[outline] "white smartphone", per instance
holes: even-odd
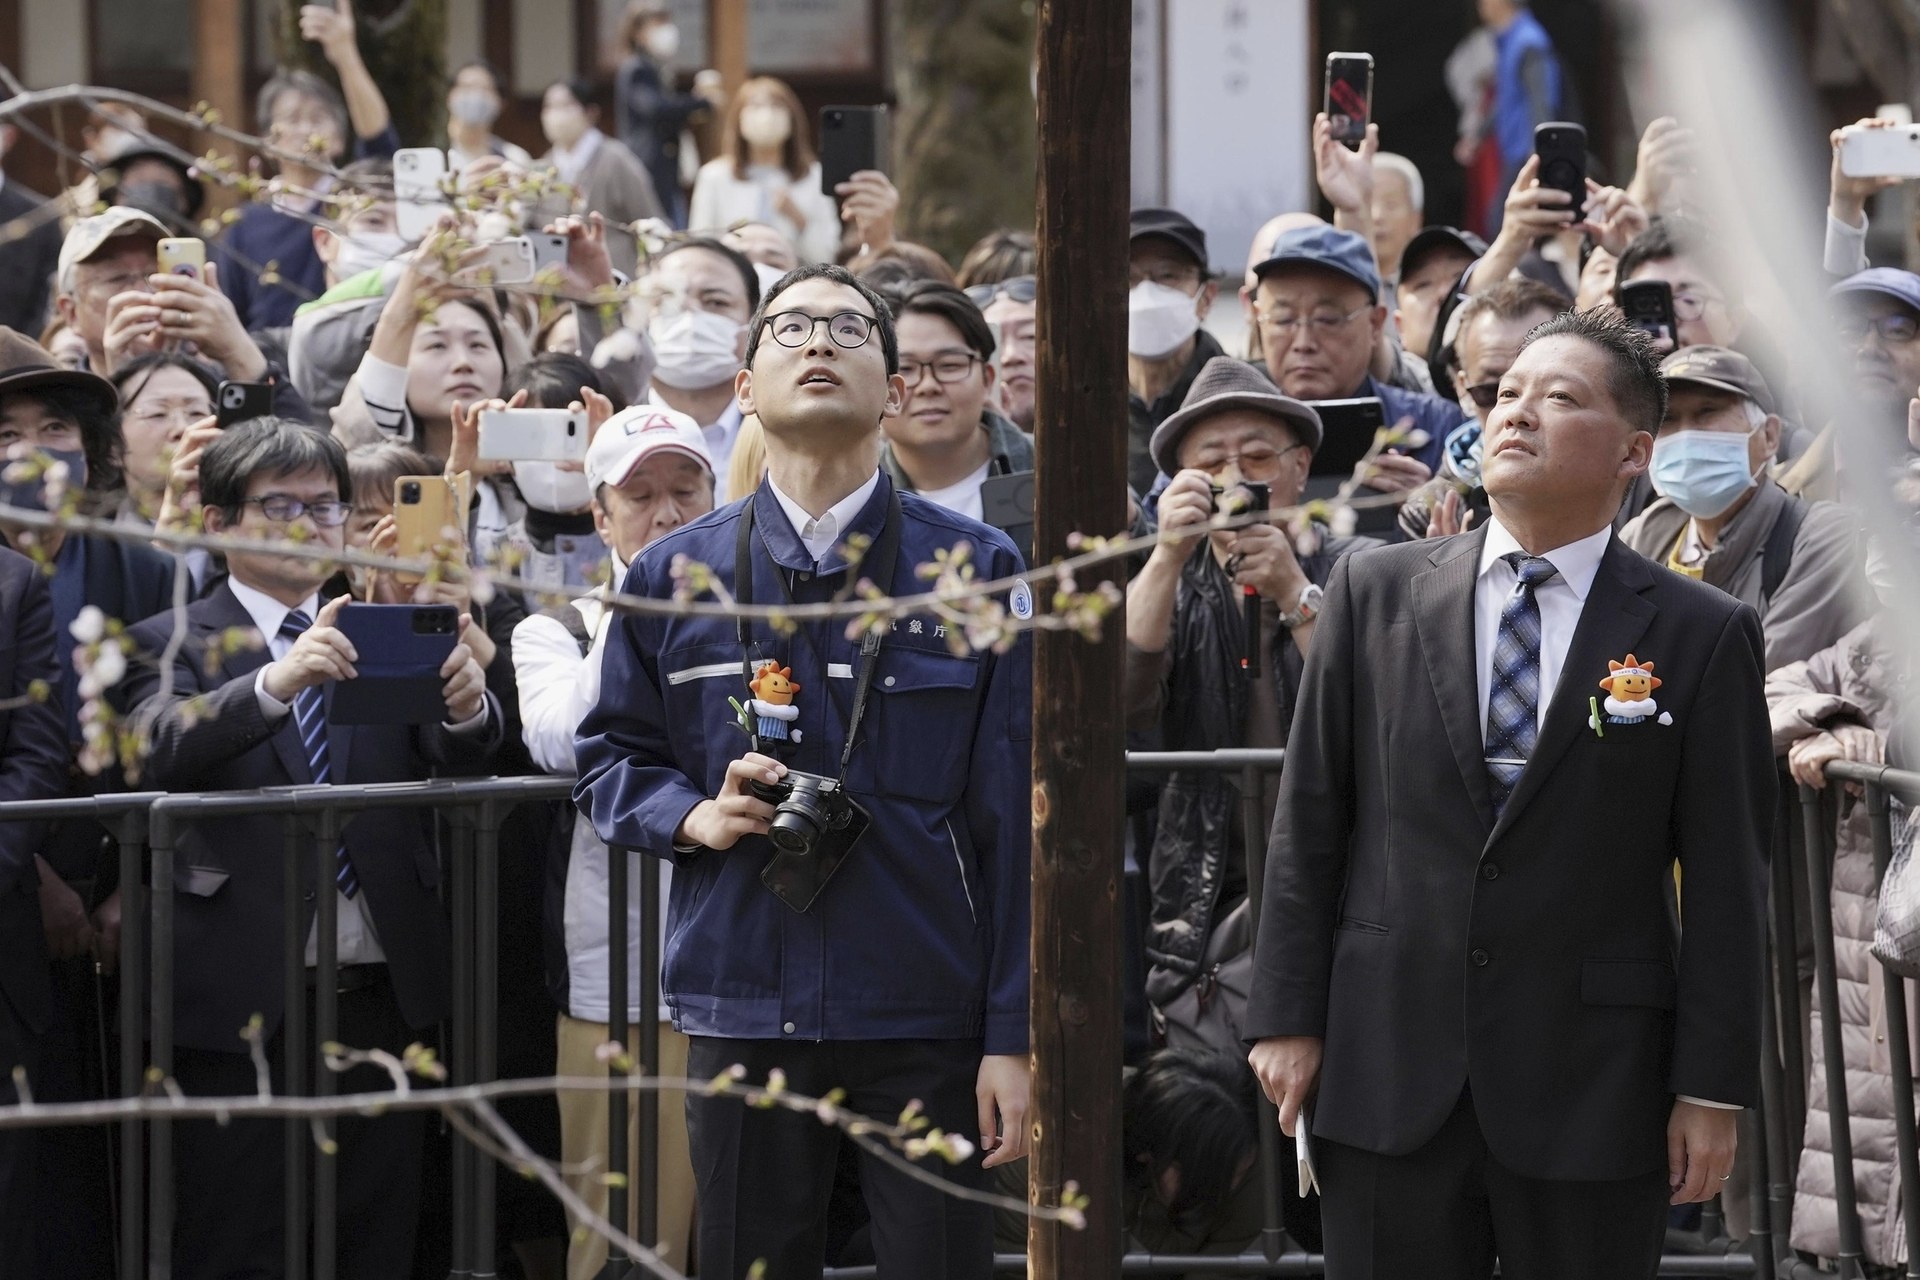
[[[1857,178],[1879,177],[1920,178],[1920,125],[1894,125],[1886,127],[1849,126],[1841,130],[1840,156],[1841,170],[1845,176]]]
[[[479,458],[488,461],[516,461],[583,462],[587,451],[589,431],[585,412],[572,412],[563,409],[523,408],[517,409],[485,410],[480,415],[478,437]]]
[[[396,207],[396,229],[403,239],[414,243],[425,237],[449,206],[446,194],[441,185],[449,170],[445,153],[435,147],[400,148],[394,155],[393,164]]]

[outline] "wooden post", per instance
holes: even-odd
[[[708,0],[710,65],[721,74],[726,92],[731,98],[748,76],[748,0]]]
[[[1121,1214],[1121,943],[1124,800],[1121,617],[1115,612],[1097,645],[1067,633],[1042,631],[1035,636],[1032,995],[1033,1107],[1029,1202],[1056,1206],[1064,1183],[1074,1180],[1090,1199],[1085,1232],[1035,1220],[1029,1228],[1029,1275],[1036,1280],[1118,1276],[1123,1245]],[[1108,0],[1041,0],[1037,11],[1039,172],[1037,200],[1038,281],[1036,562],[1066,556],[1071,532],[1112,535],[1126,527],[1127,392],[1125,346],[1129,187],[1131,7]],[[1123,564],[1111,562],[1077,578],[1082,591],[1105,579],[1124,584]]]
[[[249,24],[244,0],[194,0],[194,61],[191,80],[191,97],[215,107],[227,125],[251,132],[255,124],[246,93],[246,79]],[[188,142],[189,149],[204,150],[210,143],[203,137]],[[209,183],[216,207],[220,204],[219,187]],[[232,148],[221,142],[216,148],[231,154]]]

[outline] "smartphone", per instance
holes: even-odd
[[[444,679],[439,673],[458,641],[459,611],[451,605],[379,605],[354,602],[341,609],[335,624],[357,651],[356,678],[335,683],[327,718],[333,723],[354,725],[433,724],[445,721],[449,714],[443,695]]]
[[[1920,125],[1874,128],[1848,126],[1840,131],[1840,163],[1842,175],[1855,178],[1883,177],[1920,178]]]
[[[820,119],[820,158],[823,192],[832,197],[837,186],[849,180],[857,172],[869,169],[890,174],[890,133],[888,108],[882,106],[829,106],[822,109]]]
[[[157,247],[157,263],[159,272],[163,274],[178,274],[197,280],[203,280],[206,256],[205,243],[197,238],[164,238],[159,241]]]
[[[467,492],[464,480],[457,488],[442,475],[400,476],[395,481],[394,515],[396,534],[395,558],[414,560],[432,560],[436,549],[456,542],[466,529]],[[395,580],[405,585],[417,585],[425,576],[418,572],[394,571]]]
[[[252,382],[222,381],[217,388],[216,401],[216,423],[223,430],[238,423],[257,418],[271,416],[274,411],[274,386],[268,383]]]
[[[1629,324],[1645,332],[1656,341],[1663,339],[1677,347],[1677,323],[1671,286],[1665,280],[1645,279],[1632,281],[1616,286],[1616,301]]]
[[[1370,120],[1373,89],[1374,60],[1371,54],[1363,52],[1334,52],[1327,55],[1326,66],[1324,110],[1329,118],[1333,139],[1355,148],[1364,140]]]
[[[982,521],[1006,533],[1028,564],[1032,563],[1035,499],[1035,472],[1028,470],[1004,474],[987,476],[981,483]]]
[[[1588,198],[1585,182],[1586,172],[1587,135],[1583,125],[1567,122],[1543,122],[1534,131],[1535,152],[1539,158],[1538,181],[1543,186],[1567,192],[1571,200],[1570,208],[1575,220],[1579,220]]]
[[[564,269],[568,255],[568,241],[564,235],[541,233],[530,233],[521,238],[528,242],[534,269],[536,275],[550,269]]]
[[[526,284],[532,282],[539,270],[532,238],[524,235],[478,245],[451,277],[451,283],[468,288],[488,288],[497,286]]]
[[[485,461],[584,461],[589,433],[585,412],[539,408],[484,410],[480,416],[478,433],[479,457]]]
[[[1378,432],[1387,425],[1383,402],[1376,397],[1316,401],[1311,404],[1322,421],[1323,443],[1312,459],[1309,476],[1332,476],[1343,480],[1352,475],[1355,466],[1371,447]]]
[[[449,172],[445,153],[435,147],[400,148],[393,156],[394,189],[396,204],[396,231],[404,239],[412,243],[423,239],[450,205],[441,184]]]

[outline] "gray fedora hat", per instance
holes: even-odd
[[[1232,357],[1222,356],[1211,359],[1196,377],[1180,408],[1156,427],[1151,437],[1148,451],[1161,472],[1171,476],[1179,471],[1178,447],[1186,432],[1201,420],[1230,409],[1247,409],[1269,414],[1286,422],[1311,452],[1317,452],[1323,437],[1322,423],[1311,405],[1283,394],[1261,369]]]

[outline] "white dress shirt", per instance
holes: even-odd
[[[1614,534],[1610,525],[1578,541],[1543,553],[1559,572],[1550,581],[1535,588],[1541,623],[1539,702],[1536,715],[1543,718],[1561,676],[1567,653],[1603,556]],[[1485,735],[1494,655],[1501,615],[1518,582],[1518,573],[1501,558],[1512,552],[1524,550],[1494,516],[1488,523],[1475,590],[1475,650],[1480,728]],[[1734,1105],[1680,1095],[1678,1100],[1717,1109],[1738,1110]]]
[[[1539,715],[1543,717],[1555,690],[1570,643],[1612,532],[1610,525],[1574,543],[1547,551],[1543,556],[1559,571],[1549,582],[1534,589],[1541,622]],[[1523,549],[1496,517],[1489,520],[1475,588],[1475,643],[1479,722],[1483,735],[1486,730],[1494,654],[1502,613],[1517,584],[1518,574],[1501,557]]]
[[[813,517],[769,478],[768,482],[773,494],[809,553],[817,563],[837,544],[873,494],[879,482],[879,473],[877,467],[875,473],[861,486],[817,518]]]
[[[336,890],[337,963],[341,965],[379,964],[386,961],[366,905],[367,895],[364,883],[352,899]],[[264,637],[273,660],[279,661],[292,649],[294,642],[280,634],[280,627],[292,609],[233,577],[227,583]],[[291,705],[280,701],[264,690],[264,665],[255,679],[256,699],[268,724],[277,726],[292,711]],[[317,965],[317,915],[306,944],[306,965]],[[317,592],[298,607],[310,620],[315,617],[320,603]]]

